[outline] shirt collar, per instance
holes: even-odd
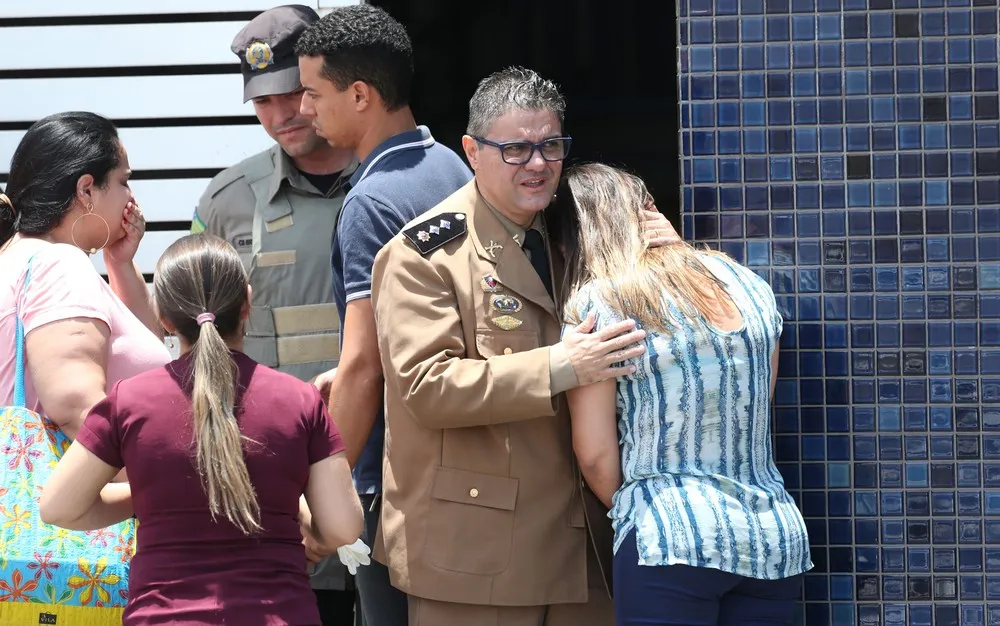
[[[545,233],[542,215],[540,212],[536,214],[531,224],[526,228],[522,227],[511,220],[504,215],[484,197],[477,187],[477,192],[482,199],[484,203],[497,219],[515,242],[523,248],[524,236],[527,229],[531,229],[538,230],[544,237]]]
[[[269,201],[273,201],[281,189],[283,182],[287,181],[289,185],[305,193],[322,196],[302,174],[291,159],[276,143],[272,151],[274,166],[274,174],[271,179],[271,185],[269,191]],[[358,167],[358,162],[355,157],[341,172],[341,179],[352,176]]]
[[[429,129],[425,126],[418,126],[415,130],[403,132],[388,138],[378,145],[365,159],[356,169],[350,180],[350,184],[353,188],[360,182],[368,168],[379,156],[391,149],[401,145],[426,141],[434,141]],[[422,146],[413,146],[413,149]]]

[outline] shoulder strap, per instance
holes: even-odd
[[[403,229],[402,233],[422,255],[426,255],[449,242],[466,235],[466,214],[457,212],[449,212],[434,215]]]
[[[27,269],[21,291],[15,299],[15,373],[13,403],[15,407],[26,408],[25,373],[25,359],[24,355],[25,347],[24,326],[19,311],[20,296],[26,292],[31,276],[32,262],[34,254],[27,263]]]

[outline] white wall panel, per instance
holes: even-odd
[[[262,11],[277,5],[273,0],[170,0],[155,2],[144,0],[91,0],[84,2],[77,0],[41,0],[34,2],[19,0],[3,0],[0,4],[0,18],[23,18],[122,15],[144,15],[168,13],[204,13],[246,11]],[[319,4],[316,0],[296,0],[296,3],[318,8]],[[328,4],[330,0],[323,0],[323,4]]]
[[[168,0],[164,2],[154,2],[147,0],[91,0],[85,3],[78,0],[41,0],[37,2],[30,2],[19,0],[3,0],[0,4],[0,19],[5,18],[65,17],[80,16],[143,15],[170,13],[182,14],[187,13],[205,13],[247,11],[262,11],[277,6],[275,0]],[[298,0],[294,3],[309,6],[321,12],[340,6],[357,4],[357,0]]]
[[[220,75],[54,78],[0,79],[0,93],[17,95],[4,100],[4,106],[0,108],[0,122],[32,122],[47,115],[68,110],[92,111],[116,120],[133,119],[253,116],[254,112],[252,103],[242,103],[243,85],[242,77],[237,73]]]
[[[141,242],[137,253],[134,259],[142,272],[147,274],[152,273],[158,260],[167,247],[182,236],[186,235],[189,231],[158,231],[146,233]],[[99,252],[90,257],[92,261],[101,274],[106,274],[103,253]]]
[[[134,170],[225,168],[256,152],[263,150],[273,145],[273,141],[258,124],[246,125],[190,127],[124,128],[118,131],[129,156],[130,166]],[[10,159],[19,141],[26,131],[0,131],[0,172],[9,172]]]
[[[191,219],[198,201],[210,181],[204,178],[191,178],[189,179],[142,180],[133,181],[130,185],[148,223],[168,221],[187,221]]]
[[[239,61],[229,48],[232,39],[246,24],[241,21],[212,22],[7,27],[1,30],[4,49],[21,51],[4,58],[3,70],[56,69],[103,67],[182,66],[213,64],[235,64]],[[13,0],[1,0],[4,4]]]

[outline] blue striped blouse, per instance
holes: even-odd
[[[638,371],[617,381],[617,411],[624,485],[615,493],[610,516],[615,528],[615,551],[634,527],[641,566],[681,564],[712,568],[756,579],[781,579],[812,569],[805,523],[773,462],[770,425],[771,357],[782,331],[782,321],[769,285],[751,271],[735,263],[704,254],[703,262],[727,287],[727,291],[742,314],[743,326],[728,333],[704,323],[685,323],[671,334],[648,332],[643,355],[634,361]],[[572,304],[583,317],[593,309],[600,329],[623,318],[598,298],[595,289],[584,287]],[[664,302],[682,320],[669,295]]]

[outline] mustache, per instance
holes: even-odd
[[[312,128],[311,121],[303,117],[297,117],[281,125],[273,127],[273,132],[278,133],[288,130],[302,128]]]

